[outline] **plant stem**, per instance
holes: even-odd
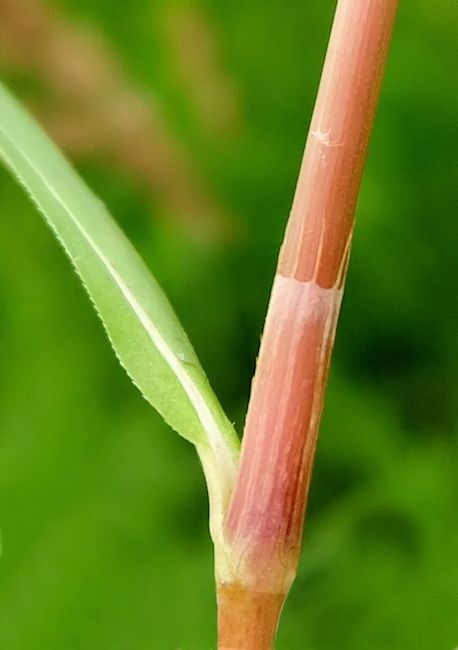
[[[235,577],[231,585],[223,575],[219,589],[219,613],[220,650],[268,650],[272,649],[281,605],[294,578],[300,549],[304,515],[328,370],[350,249],[355,209],[384,66],[397,8],[397,0],[339,0],[314,113],[312,119],[296,192],[271,296],[246,422],[239,473],[226,523],[226,535],[231,551]]]
[[[280,612],[284,602],[284,596],[251,590],[240,583],[221,584],[218,589],[218,624],[219,650],[236,650],[248,648],[267,650],[271,648],[275,637]]]

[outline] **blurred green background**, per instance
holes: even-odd
[[[128,4],[111,0],[0,0],[0,70],[2,77],[38,117],[122,224],[171,298],[226,409],[241,430],[276,258],[291,201],[335,3],[330,1],[131,0]],[[401,5],[358,210],[358,224],[317,457],[299,574],[281,619],[279,650],[453,650],[458,644],[457,502],[454,470],[457,401],[456,214],[453,209],[457,98],[452,81],[454,22],[457,4],[446,0],[412,0]],[[0,647],[4,650],[203,650],[215,648],[213,575],[204,481],[192,448],[167,428],[133,388],[112,354],[98,320],[60,249],[23,193],[1,169],[0,174],[0,519],[3,549],[0,564]]]

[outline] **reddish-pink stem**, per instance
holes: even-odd
[[[227,535],[232,548],[240,581],[255,592],[285,594],[294,576],[301,540],[305,505],[311,473],[326,380],[349,255],[355,208],[372,124],[398,0],[339,0],[316,105],[311,124],[295,196],[272,293],[247,416],[239,475],[227,519]]]

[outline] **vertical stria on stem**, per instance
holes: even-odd
[[[221,611],[219,616],[220,648],[236,650],[269,650],[273,647],[275,630],[282,603],[294,578],[300,549],[304,514],[326,381],[350,249],[355,209],[383,71],[397,8],[397,0],[339,0],[291,213],[273,287],[247,415],[239,474],[226,521],[226,536],[231,555],[233,575],[219,574]],[[264,605],[272,638],[268,641],[256,639],[252,626],[267,624],[257,608],[252,609],[253,620],[243,640],[235,627],[228,639],[228,629],[235,613],[241,611],[250,598],[270,594]],[[233,598],[228,605],[226,594],[232,592]],[[279,607],[269,607],[275,597]]]

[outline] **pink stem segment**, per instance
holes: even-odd
[[[339,0],[317,101],[310,128],[295,197],[270,301],[246,422],[240,469],[227,520],[227,537],[232,547],[239,579],[258,592],[285,594],[293,580],[300,548],[306,499],[309,486],[326,381],[350,249],[355,209],[384,66],[397,8],[397,0]]]

